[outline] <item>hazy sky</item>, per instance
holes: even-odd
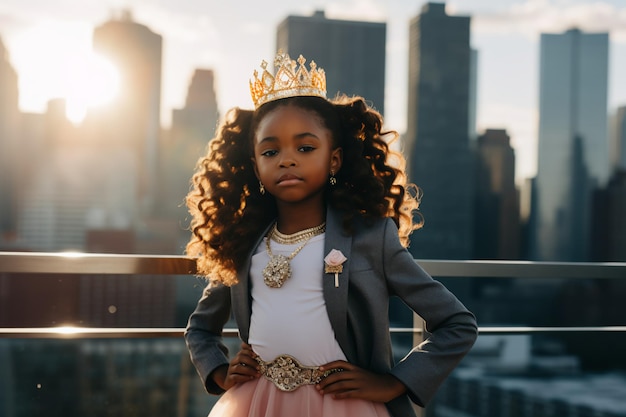
[[[0,36],[19,75],[20,107],[23,111],[43,112],[48,99],[79,94],[106,95],[106,91],[88,89],[95,83],[77,83],[80,58],[89,52],[93,27],[102,24],[117,11],[126,8],[131,10],[135,21],[162,35],[164,40],[162,123],[168,127],[172,108],[183,107],[189,81],[195,68],[213,68],[216,72],[218,101],[222,112],[233,106],[251,108],[247,81],[262,59],[272,60],[275,48],[276,25],[288,15],[310,15],[317,9],[324,9],[328,18],[387,22],[386,127],[403,132],[406,124],[408,33],[409,21],[418,14],[425,1],[391,0],[280,0],[266,1],[148,0],[1,0],[0,5]],[[534,175],[536,169],[536,150],[539,35],[543,32],[558,33],[575,26],[585,31],[610,32],[609,112],[626,104],[626,0],[585,1],[581,0],[455,0],[447,2],[447,13],[472,16],[471,46],[479,51],[478,102],[477,125],[479,132],[487,128],[506,128],[512,139],[518,162],[517,175],[519,180]]]

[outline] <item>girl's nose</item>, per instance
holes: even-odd
[[[292,152],[284,152],[281,154],[280,165],[282,167],[284,167],[295,166],[297,162],[295,158],[291,153]]]

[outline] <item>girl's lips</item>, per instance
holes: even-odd
[[[286,174],[278,178],[277,183],[279,185],[291,185],[297,183],[301,181],[301,178],[292,174]]]

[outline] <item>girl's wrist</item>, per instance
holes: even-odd
[[[397,378],[391,374],[387,374],[387,378],[386,385],[388,387],[389,391],[388,391],[392,398],[385,402],[387,402],[392,400],[406,393],[407,389],[405,385]]]
[[[225,383],[226,378],[228,371],[228,365],[222,365],[215,369],[209,376],[210,380],[211,378],[215,384],[221,388],[221,389],[226,390]]]

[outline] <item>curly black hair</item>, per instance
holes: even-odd
[[[326,189],[326,202],[342,213],[344,229],[350,233],[352,222],[357,216],[365,221],[378,218],[391,217],[398,227],[400,240],[404,246],[408,246],[410,233],[424,223],[418,211],[420,197],[419,188],[406,182],[405,160],[401,153],[390,150],[390,144],[399,137],[396,131],[382,131],[383,117],[368,105],[362,97],[349,97],[342,95],[331,100],[315,97],[299,96],[268,102],[255,111],[234,108],[228,112],[218,131],[217,136],[209,142],[207,154],[198,161],[196,173],[192,176],[192,187],[185,200],[192,216],[191,226],[192,235],[187,247],[187,255],[197,257],[197,271],[212,281],[232,285],[237,283],[237,272],[261,233],[278,216],[274,198],[268,193],[260,194],[252,160],[254,131],[263,117],[279,106],[294,106],[313,112],[332,133],[333,148],[342,147],[343,161],[340,171],[336,174],[337,184]]]

